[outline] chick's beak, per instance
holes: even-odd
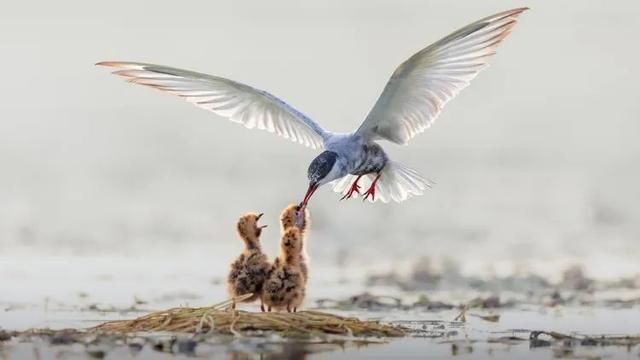
[[[310,182],[308,189],[305,196],[303,200],[300,204],[299,207],[299,211],[304,211],[310,198],[317,189],[320,186],[316,183],[312,182]]]
[[[257,222],[264,214],[265,213],[261,213],[256,216],[256,227],[260,229],[266,228],[268,226],[266,225],[262,225],[258,226],[257,223]]]

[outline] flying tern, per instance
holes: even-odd
[[[385,140],[398,144],[407,144],[414,136],[430,127],[446,103],[457,95],[485,67],[497,48],[510,33],[520,15],[528,8],[518,8],[498,13],[474,22],[456,31],[416,53],[396,68],[370,113],[353,133],[337,133],[326,130],[316,122],[271,93],[225,78],[160,65],[132,62],[107,61],[96,64],[117,68],[114,74],[128,78],[129,82],[152,87],[183,98],[199,107],[251,129],[255,128],[265,130],[314,149],[325,149],[311,163],[307,171],[309,186],[299,208],[304,208],[315,191],[325,183],[332,183],[334,191],[343,193],[342,200],[361,195],[363,199],[400,202],[422,193],[431,183],[416,171],[398,162],[390,160],[378,141]],[[361,181],[369,188],[360,194]]]

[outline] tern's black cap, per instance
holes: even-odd
[[[327,176],[332,169],[338,157],[337,153],[330,151],[324,151],[313,160],[310,165],[308,169],[308,179],[313,183],[318,183],[322,179]]]

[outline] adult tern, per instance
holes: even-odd
[[[324,184],[332,182],[334,191],[344,193],[342,200],[360,195],[360,182],[365,181],[368,188],[362,195],[363,199],[400,202],[413,196],[420,195],[431,184],[416,171],[390,159],[377,141],[385,140],[398,144],[405,144],[417,134],[430,127],[446,103],[457,95],[485,67],[497,48],[510,33],[520,15],[528,8],[518,8],[498,13],[469,24],[421,50],[397,67],[371,111],[354,133],[336,133],[325,130],[317,123],[271,93],[225,78],[165,66],[142,63],[110,61],[96,64],[118,68],[114,74],[128,78],[129,82],[156,88],[181,97],[197,106],[250,128],[262,129],[315,149],[325,150],[311,162],[308,171],[309,186],[299,208],[304,209],[314,192]]]

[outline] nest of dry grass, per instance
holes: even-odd
[[[364,321],[351,317],[345,317],[317,311],[303,311],[295,313],[281,313],[271,312],[259,313],[229,310],[233,300],[226,301],[209,307],[191,308],[181,307],[152,313],[132,320],[122,320],[106,322],[91,329],[92,331],[125,333],[166,331],[171,332],[199,333],[214,332],[241,336],[249,332],[260,331],[267,331],[276,332],[284,336],[308,336],[334,334],[339,335],[388,337],[405,336],[402,328],[373,321]],[[252,294],[249,294],[235,299],[238,303]]]

